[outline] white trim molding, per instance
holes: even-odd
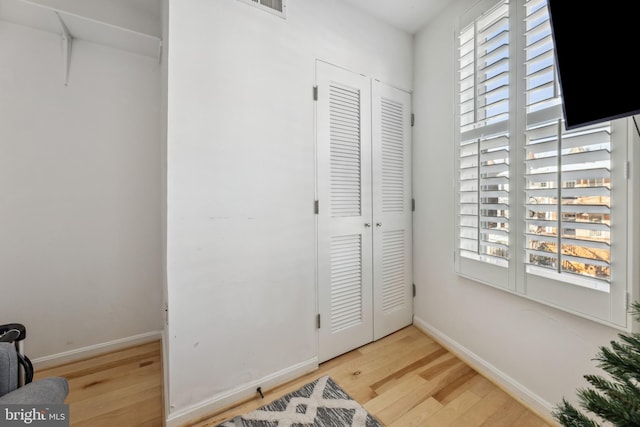
[[[166,427],[177,427],[211,414],[229,405],[243,400],[255,395],[257,386],[266,389],[275,387],[313,371],[318,368],[318,358],[315,357],[299,363],[256,380],[241,385],[235,388],[215,395],[201,402],[179,410],[169,414],[166,420]]]
[[[110,341],[68,351],[38,358],[32,360],[35,369],[40,369],[63,364],[122,349],[162,339],[162,331],[154,331],[123,338]]]
[[[553,425],[556,423],[551,421],[550,415],[553,409],[553,405],[493,365],[448,336],[430,324],[414,315],[414,325],[419,329],[430,336],[440,344],[472,368],[482,375],[486,377],[506,392],[546,421]]]

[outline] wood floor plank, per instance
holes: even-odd
[[[443,408],[443,405],[439,402],[432,398],[428,398],[389,424],[389,427],[421,427],[425,425],[427,419]]]
[[[358,350],[363,354],[379,352],[382,348],[397,348],[400,340],[404,340],[402,344],[413,341],[420,340],[424,341],[423,338],[415,334],[415,331],[410,328],[404,328],[379,340],[362,347]]]
[[[493,390],[496,386],[490,381],[485,377],[479,374],[469,381],[468,385],[468,389],[480,397],[484,397]]]
[[[411,340],[398,340],[398,346],[380,346],[378,351],[374,353],[365,351],[361,351],[362,357],[358,359],[337,367],[333,372],[337,379],[343,379],[349,382],[353,381],[360,382],[366,381],[370,385],[380,380],[391,373],[395,372],[399,363],[406,365],[408,360],[412,362],[417,359],[435,343],[424,341],[416,340],[414,336]],[[366,346],[361,349],[364,350]]]
[[[464,414],[482,399],[471,391],[468,391],[463,393],[458,397],[446,405],[441,409],[425,420],[424,427],[433,427],[462,426],[462,424],[454,424],[454,421]]]
[[[111,367],[102,371],[79,377],[72,377],[68,380],[71,392],[66,403],[73,403],[101,396],[113,389],[123,390],[125,388],[131,386],[138,386],[146,382],[152,386],[157,385],[157,376],[162,375],[160,355],[158,355],[153,358],[146,358],[141,362],[133,361],[117,367]]]
[[[423,402],[435,400],[430,397],[433,392],[434,385],[418,376],[408,376],[405,381],[398,383],[395,389],[380,395],[376,398],[382,401],[387,397],[387,405],[378,409],[371,410],[380,421],[387,425],[392,423],[408,413]],[[421,379],[416,385],[412,385],[417,379]]]
[[[442,357],[448,354],[447,350],[436,344],[431,351],[427,351],[425,355],[414,362],[396,370],[380,380],[371,385],[372,389],[378,392],[383,391],[384,386],[389,383],[415,371],[415,370],[423,368]]]
[[[434,391],[433,397],[438,401],[444,404],[453,399],[449,399],[450,395],[455,393],[461,387],[476,375],[477,375],[475,371],[465,364],[452,367],[447,373],[441,377],[437,378],[438,387]],[[432,382],[437,381],[434,378]]]
[[[363,405],[369,412],[379,414],[400,400],[406,399],[408,395],[416,392],[417,390],[426,389],[428,394],[430,391],[432,386],[429,382],[418,376],[410,376],[400,383],[395,387],[363,404]]]
[[[132,399],[128,405],[121,405],[113,409],[102,412],[96,417],[84,417],[83,419],[71,417],[76,420],[73,425],[79,427],[111,427],[115,426],[122,427],[137,427],[145,425],[152,426],[162,426],[162,414],[158,412],[158,401],[161,397],[161,388],[157,387],[145,393],[145,398],[139,399]]]
[[[454,421],[454,425],[469,427],[475,427],[483,425],[485,422],[502,408],[509,398],[502,390],[496,388],[496,389],[490,392],[486,397],[479,400],[476,404],[469,408],[459,417]]]
[[[516,425],[516,421],[526,412],[526,408],[514,400],[509,398],[502,406],[481,424],[482,427],[506,427]]]
[[[103,387],[101,393],[79,400],[70,399],[70,410],[71,416],[74,420],[79,421],[96,417],[111,413],[115,410],[120,410],[129,406],[134,403],[138,403],[146,400],[149,395],[162,396],[157,392],[159,385],[157,382],[157,374],[151,373],[146,376],[138,376],[134,378],[125,378],[122,382],[108,384],[108,387]],[[129,397],[125,400],[121,397],[124,395]],[[70,396],[74,390],[70,388]]]
[[[421,359],[422,355],[431,351],[437,344],[424,341],[425,342],[415,342],[403,347],[399,348],[383,357],[372,357],[359,365],[356,371],[361,373],[356,376],[351,376],[347,378],[338,377],[335,381],[345,380],[344,386],[347,386],[353,382],[357,382],[361,384],[366,383],[369,388],[381,381],[386,377],[395,375],[399,368],[405,367],[414,363]]]
[[[481,397],[484,397],[473,390],[476,387],[479,380],[485,378],[473,371],[460,377],[451,384],[447,384],[442,387],[435,396],[436,400],[440,402],[442,405],[446,405],[450,402],[458,397],[464,392],[469,390],[474,391],[475,394]]]
[[[513,426],[524,427],[548,427],[549,425],[544,420],[534,413],[530,411],[526,411],[514,422]]]

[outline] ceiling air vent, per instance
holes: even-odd
[[[239,0],[257,7],[262,10],[266,11],[286,19],[286,0]]]

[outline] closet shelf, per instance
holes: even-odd
[[[75,39],[87,41],[154,58],[160,60],[162,40],[158,37],[138,32],[111,24],[24,0],[0,0],[0,19],[13,23],[30,27],[41,30],[58,34],[62,37],[69,36]]]

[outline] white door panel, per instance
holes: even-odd
[[[412,323],[413,309],[412,266],[412,202],[411,179],[411,94],[374,80],[372,84],[372,157],[373,187],[373,227],[374,340],[379,339]]]
[[[371,120],[369,79],[319,61],[317,67],[318,100],[317,105],[317,173],[319,210],[318,217],[318,287],[321,322],[319,342],[319,361],[324,361],[372,341],[373,322],[372,315],[372,296],[371,171]]]

